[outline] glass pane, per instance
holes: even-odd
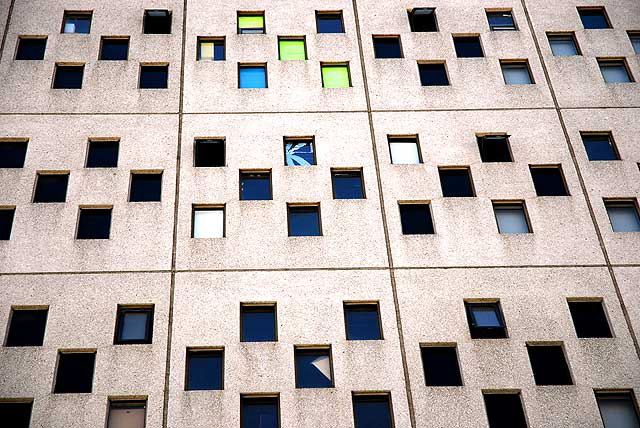
[[[400,43],[400,39],[396,37],[379,37],[374,38],[374,42],[375,58],[402,58],[402,53]]]
[[[525,65],[503,65],[502,68],[505,81],[508,85],[528,84],[532,83],[530,75],[528,69]]]
[[[578,55],[577,49],[574,40],[570,37],[556,37],[554,38],[549,38],[550,45],[554,56],[571,56]]]
[[[322,66],[322,72],[323,88],[342,88],[350,86],[349,77],[348,66]]]
[[[302,166],[315,165],[315,160],[313,144],[312,142],[294,142],[290,143],[286,143],[285,150],[286,165],[291,166]]]
[[[343,33],[342,14],[330,14],[317,14],[317,21],[318,33]]]
[[[76,16],[70,15],[65,18],[64,33],[74,33],[87,34],[90,32],[91,16]]]
[[[477,327],[501,327],[502,325],[498,316],[496,307],[484,306],[477,306],[475,307],[471,307],[471,312],[474,320]]]
[[[364,198],[362,182],[362,177],[360,172],[333,172],[333,191],[335,199],[359,199]]]
[[[590,161],[607,160],[617,160],[618,158],[610,138],[608,135],[583,135],[582,137],[586,152]]]
[[[142,66],[141,69],[140,84],[140,88],[151,89],[162,89],[167,88],[168,76],[168,66]]]
[[[607,210],[614,233],[615,232],[640,232],[640,219],[636,207],[632,204],[627,205],[617,204],[619,205],[607,206]]]
[[[634,34],[629,36],[635,53],[638,54],[640,54],[640,35],[639,35]]]
[[[392,164],[420,164],[420,159],[418,150],[418,146],[416,142],[391,142],[389,143],[391,155],[391,160]]]
[[[240,68],[240,81],[239,88],[266,88],[266,70],[264,66],[246,66]]]
[[[470,171],[466,169],[440,169],[439,172],[442,190],[444,197],[473,197],[474,193],[471,181]]]
[[[110,408],[108,428],[144,428],[145,424],[145,407],[131,407],[119,406]]]
[[[326,388],[332,386],[331,363],[329,355],[329,351],[319,350],[296,350],[296,366],[297,388]]]
[[[214,43],[215,42],[212,41],[208,42],[200,42],[200,51],[199,56],[201,60],[212,60],[214,57]]]
[[[141,173],[137,174],[132,174],[131,183],[130,202],[147,202],[160,201],[161,199],[162,183],[162,174],[146,174]]]
[[[529,229],[523,208],[519,207],[508,208],[504,207],[495,207],[495,212],[497,220],[499,232],[504,234],[521,233],[529,233]]]
[[[630,78],[626,68],[623,64],[601,64],[600,67],[605,82],[610,83],[626,83],[630,82]]]
[[[480,38],[476,36],[470,37],[454,37],[454,46],[458,57],[484,57],[480,41]]]
[[[264,16],[260,15],[256,15],[252,16],[238,16],[238,26],[240,29],[253,28],[264,28]]]
[[[449,85],[446,69],[444,64],[418,64],[421,83],[422,86],[445,86]]]
[[[384,395],[378,396],[353,396],[354,406],[355,428],[392,428],[392,420],[390,412],[390,405],[388,396]]]
[[[121,340],[143,340],[146,338],[147,322],[149,314],[144,312],[124,312],[123,314],[121,334]]]
[[[402,229],[402,234],[432,234],[434,233],[429,204],[400,204],[400,210]]]
[[[510,30],[515,29],[515,26],[511,12],[488,12],[487,15],[490,27],[492,31],[501,30]]]
[[[347,332],[347,340],[377,340],[381,339],[378,311],[377,305],[345,305]]]
[[[253,397],[251,398],[242,398],[242,413],[241,417],[242,423],[241,422],[242,428],[276,428],[279,426],[278,405],[278,399],[269,397]]]
[[[280,60],[306,60],[305,46],[305,42],[302,40],[282,40],[279,42],[280,54]]]
[[[240,200],[268,200],[272,199],[271,192],[271,187],[270,174],[266,173],[241,173],[240,192]]]
[[[603,394],[597,399],[604,426],[606,428],[638,428],[640,425],[634,404],[632,400],[631,394]]]
[[[275,307],[270,307],[248,306],[242,308],[242,341],[247,342],[257,342],[276,341],[275,322]]]
[[[289,210],[289,236],[320,236],[319,211],[319,207],[291,207]]]
[[[222,372],[223,368],[223,355],[221,351],[215,352],[188,352],[188,369],[187,390],[221,390],[223,386]]]
[[[196,210],[194,212],[194,217],[193,238],[222,238],[224,235],[224,210]]]
[[[123,39],[103,39],[100,60],[127,60],[128,54],[129,39]]]
[[[584,9],[579,11],[580,16],[582,22],[585,29],[598,29],[609,28],[609,25],[605,16],[603,9]]]
[[[16,60],[40,60],[44,59],[45,52],[47,39],[45,38],[19,38],[18,48],[16,54]]]

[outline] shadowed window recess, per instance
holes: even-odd
[[[249,13],[239,12],[238,15],[238,34],[265,34],[265,21],[264,12],[253,12]]]
[[[313,137],[307,138],[289,138],[285,137],[284,141],[285,155],[285,165],[290,166],[305,166],[316,165],[315,146]]]
[[[15,214],[15,207],[0,207],[0,240],[9,240],[11,236]]]
[[[280,420],[279,397],[276,395],[241,395],[241,428],[280,428]]]
[[[409,137],[398,137],[388,136],[388,140],[390,152],[391,162],[393,164],[417,164],[422,163],[417,137],[407,136]]]
[[[271,172],[269,171],[260,172],[240,171],[240,200],[272,200],[271,179]]]
[[[192,233],[192,238],[221,238],[225,236],[225,213],[223,207],[193,207],[193,215],[192,222],[193,226]]]
[[[241,304],[241,342],[269,342],[277,340],[276,304]]]
[[[466,313],[472,339],[506,338],[507,334],[506,327],[499,302],[465,302]]]
[[[456,345],[451,346],[422,346],[421,349],[422,362],[424,371],[425,381],[427,386],[462,386],[462,380],[459,366]]]
[[[480,57],[484,57],[484,56],[479,36],[453,36],[453,40],[456,53],[457,57],[461,58]]]
[[[332,170],[332,177],[333,195],[334,199],[364,199],[365,197],[363,178],[361,170],[355,170],[351,171],[343,170]]]
[[[119,140],[89,140],[88,153],[87,155],[86,168],[117,168],[119,152]]]
[[[262,64],[254,65],[239,64],[239,88],[255,89],[256,88],[267,88],[267,78],[266,65]]]
[[[77,234],[76,239],[110,239],[110,233],[112,214],[112,208],[80,208]]]
[[[446,86],[450,85],[446,69],[446,66],[444,62],[440,63],[418,63],[419,74],[420,76],[420,81],[422,86]]]
[[[524,202],[520,201],[516,201],[498,202],[494,201],[493,204],[494,213],[496,218],[499,233],[504,234],[512,234],[531,233],[532,231],[527,216]]]
[[[152,10],[144,10],[143,34],[171,34],[172,16],[172,12],[168,10],[154,9]]]
[[[333,387],[333,379],[331,357],[331,351],[329,347],[325,348],[302,348],[296,347],[295,353],[296,388],[326,388]]]
[[[640,54],[640,31],[634,32],[629,31],[628,34],[631,43],[634,51],[636,54]]]
[[[344,33],[343,16],[341,11],[332,12],[316,11],[316,17],[317,33]]]
[[[355,428],[393,428],[393,423],[391,398],[389,393],[355,393],[352,395],[354,416],[354,424]]]
[[[119,306],[117,311],[116,332],[114,344],[148,344],[152,343],[154,310],[154,306],[139,307]]]
[[[351,86],[349,67],[348,64],[329,64],[321,63],[321,71],[323,88],[346,88]]]
[[[609,217],[610,222],[613,232],[640,232],[640,217],[638,211],[637,203],[636,199],[622,200],[611,199],[613,200],[604,200],[604,204]]]
[[[575,37],[574,33],[569,33],[567,34],[547,34],[547,36],[552,52],[554,56],[572,56],[581,55]]]
[[[18,42],[18,46],[15,59],[18,60],[43,60],[45,53],[47,41],[47,37],[19,37]]]
[[[6,341],[5,346],[9,347],[32,346],[42,346],[44,338],[45,331],[48,313],[48,308],[40,309],[25,309],[13,308],[11,311],[9,328]]]
[[[568,301],[568,305],[575,329],[577,337],[582,338],[605,338],[612,337],[612,334],[602,301]]]
[[[527,61],[502,61],[500,62],[505,84],[510,85],[526,85],[534,83],[531,75]]]
[[[494,393],[488,393],[483,393],[486,412],[489,425],[489,428],[527,428],[527,424],[520,393],[518,392],[513,393],[509,392],[502,393],[498,392]]]
[[[89,34],[90,32],[92,17],[92,12],[69,12],[65,11],[63,21],[62,33]]]
[[[225,38],[223,37],[211,38],[213,37],[198,37],[198,47],[197,60],[200,61],[210,60],[217,61],[223,61],[226,59],[225,44]]]
[[[54,393],[91,393],[93,380],[96,352],[58,352],[58,361]]]
[[[28,145],[28,140],[22,141],[0,141],[0,168],[23,168],[26,156]]]
[[[191,349],[187,349],[187,367],[186,371],[187,375],[185,390],[220,390],[224,389],[224,350],[220,349],[211,350]]]
[[[613,139],[610,133],[594,134],[589,133],[581,135],[584,146],[589,160],[592,161],[620,160],[620,157]]]
[[[294,205],[288,204],[288,220],[289,236],[322,236],[320,221],[320,205]]]
[[[140,71],[140,80],[139,85],[140,89],[164,89],[168,88],[168,79],[169,65],[148,65],[141,64]]]
[[[606,58],[602,59],[597,59],[603,79],[607,83],[629,83],[634,82],[626,63],[625,59],[609,59]]]
[[[195,140],[195,154],[194,167],[225,167],[225,140],[222,138],[213,138],[211,139],[199,139]]]
[[[611,28],[611,25],[605,11],[604,7],[590,7],[588,8],[578,8],[578,13],[585,29],[604,29]]]
[[[437,22],[436,17],[436,12],[435,8],[415,8],[409,11],[408,10],[408,15],[410,26],[411,32],[437,32],[438,30]]]
[[[509,139],[510,135],[502,134],[497,135],[490,135],[478,136],[477,139],[479,150],[482,162],[511,162],[513,161],[509,144]]]
[[[69,177],[68,173],[57,174],[37,173],[37,179],[33,202],[36,203],[49,203],[66,202],[66,197]]]
[[[102,37],[101,41],[100,56],[100,60],[118,60],[123,61],[128,59],[129,43],[129,37]]]
[[[561,166],[540,166],[530,165],[530,171],[537,196],[569,196],[564,177]]]
[[[132,173],[131,176],[130,192],[129,197],[129,202],[156,202],[161,200],[162,184],[162,173],[157,173]]]
[[[382,340],[382,331],[379,311],[379,307],[377,303],[349,303],[345,302],[344,306],[346,329],[346,334],[347,340]]]
[[[375,58],[402,58],[403,56],[400,38],[400,36],[373,36],[373,41],[375,56]]]
[[[509,11],[486,11],[487,18],[489,25],[491,31],[513,31],[517,30],[513,16],[512,11],[508,10]]]
[[[69,65],[55,64],[54,74],[53,89],[81,89],[82,87],[84,69],[84,65]]]
[[[145,428],[147,400],[121,400],[111,399],[109,402],[109,408],[107,428]]]
[[[303,35],[302,37],[280,37],[278,41],[279,53],[279,60],[306,60],[307,58],[305,39]]]
[[[22,401],[12,400],[10,401],[0,401],[0,420],[6,427],[15,428],[29,428],[30,424],[33,401]]]
[[[640,427],[640,418],[638,414],[638,406],[632,390],[627,391],[596,391],[595,394],[604,428],[636,428]]]
[[[430,204],[403,203],[399,204],[402,232],[405,235],[412,235],[433,234],[434,230],[430,206]]]
[[[475,196],[470,172],[469,168],[439,168],[439,173],[442,191],[444,197],[471,197]]]
[[[527,349],[536,385],[572,385],[573,383],[562,345],[537,345],[527,344]]]

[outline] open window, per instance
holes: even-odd
[[[492,302],[465,302],[466,313],[472,339],[480,339],[503,338],[507,338],[507,332],[506,327],[499,302],[496,301]]]

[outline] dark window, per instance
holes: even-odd
[[[16,428],[29,428],[32,410],[32,402],[14,402],[16,401],[4,402],[0,401],[0,419],[5,427]]]
[[[453,39],[455,49],[457,57],[483,57],[483,51],[481,45],[479,36],[454,36]]]
[[[26,38],[20,37],[18,40],[18,46],[15,60],[43,60],[45,52],[47,40],[46,38]]]
[[[140,89],[164,89],[168,88],[168,73],[169,65],[141,65],[140,72]]]
[[[154,307],[133,307],[119,306],[117,311],[116,332],[114,344],[152,344]]]
[[[619,160],[620,158],[611,134],[582,134],[583,143],[589,159],[591,161]]]
[[[628,35],[634,51],[636,54],[640,54],[640,32],[628,32]]]
[[[635,200],[605,200],[604,203],[606,209],[609,217],[612,229],[615,232],[640,232],[640,218]]]
[[[24,165],[28,145],[28,141],[0,141],[0,168],[22,168]]]
[[[104,168],[117,167],[119,148],[119,141],[117,140],[104,141],[98,140],[90,140],[89,145],[86,166],[88,168]]]
[[[144,15],[144,23],[143,27],[144,29],[143,34],[171,34],[171,27],[172,15],[170,10],[145,10]]]
[[[637,406],[632,391],[603,392],[597,391],[595,394],[604,428],[636,428],[640,426],[640,418],[638,414]]]
[[[315,146],[313,138],[290,138],[284,137],[285,151],[285,165],[290,166],[305,166],[316,165],[315,150]]]
[[[487,135],[483,136],[478,136],[477,139],[482,162],[512,162],[512,158],[509,143],[509,135]]]
[[[268,305],[241,304],[241,342],[268,342],[277,340],[276,306],[272,304]]]
[[[377,303],[345,303],[344,306],[346,329],[346,334],[347,340],[382,340],[382,335],[379,311],[379,307]]]
[[[279,399],[277,396],[241,396],[241,428],[280,428]]]
[[[605,12],[605,9],[601,7],[595,8],[578,8],[578,12],[582,22],[584,29],[602,29],[611,28],[611,26]]]
[[[375,393],[371,394],[353,394],[354,422],[355,428],[393,428],[393,422],[390,397],[388,393]]]
[[[224,350],[205,350],[187,349],[187,380],[185,390],[223,390],[224,368]]]
[[[79,218],[77,234],[77,239],[109,239],[110,233],[112,210],[111,208],[81,208],[79,214]]]
[[[272,200],[271,179],[271,172],[247,172],[240,171],[240,200]]]
[[[239,80],[239,88],[255,89],[260,88],[267,88],[267,80],[266,65],[254,65],[238,64]]]
[[[598,63],[604,80],[607,83],[629,83],[634,81],[629,71],[624,59],[608,59],[598,59]]]
[[[536,385],[571,385],[573,384],[562,346],[558,345],[527,345],[527,349]]]
[[[534,83],[531,75],[527,61],[501,61],[501,67],[505,84],[510,85],[525,85]]]
[[[489,424],[489,428],[527,428],[527,424],[522,403],[520,393],[484,393],[483,395]]]
[[[332,175],[333,195],[334,199],[362,199],[365,197],[364,190],[364,186],[362,176],[362,171],[347,171],[333,170]]]
[[[466,312],[470,330],[471,337],[474,339],[495,338],[507,338],[506,328],[499,303],[495,302],[479,303],[475,303],[465,302]]]
[[[94,372],[95,358],[95,352],[58,352],[58,362],[54,393],[91,393]]]
[[[492,11],[494,12],[487,11],[486,13],[489,25],[491,31],[504,31],[515,30],[517,29],[513,18],[512,11]]]
[[[577,337],[582,338],[612,337],[611,331],[602,301],[568,301],[569,308],[576,332]]]
[[[470,173],[469,168],[452,169],[454,168],[440,168],[439,173],[443,195],[445,197],[475,197]]]
[[[445,86],[449,85],[449,82],[445,65],[444,63],[418,63],[421,85],[424,86]]]
[[[36,203],[43,203],[64,202],[66,201],[66,197],[69,174],[46,174],[38,173],[37,178],[36,187],[33,202]]]
[[[399,204],[401,221],[402,233],[406,235],[423,234],[433,234],[434,230],[430,208],[430,204]]]
[[[374,49],[376,58],[403,58],[402,51],[399,36],[374,36],[373,41]]]
[[[438,28],[436,19],[435,8],[415,8],[408,12],[410,27],[412,32],[437,32]]]
[[[109,400],[109,410],[107,428],[145,428],[146,410],[147,403],[143,400]]]
[[[0,208],[0,240],[9,240],[11,235],[12,227],[15,214],[15,208]]]
[[[48,309],[38,309],[34,310],[20,309],[12,309],[10,317],[9,329],[5,346],[9,347],[18,346],[42,346],[44,337],[47,318],[48,313]]]
[[[89,34],[91,25],[92,14],[84,12],[64,12],[63,24],[62,33]]]
[[[103,37],[101,41],[100,60],[128,60],[129,38],[113,38]]]
[[[496,217],[499,233],[504,234],[508,234],[531,233],[531,230],[526,213],[524,202],[520,201],[515,201],[511,202],[493,202],[494,213]]]
[[[195,141],[195,167],[225,167],[225,139],[201,139]]]
[[[537,196],[568,196],[569,194],[566,188],[564,177],[560,166],[541,167],[537,166],[531,166],[530,170]]]
[[[224,37],[220,38],[198,38],[198,47],[197,60],[207,60],[222,61],[226,59],[225,50],[225,41]]]
[[[581,55],[577,45],[575,37],[573,33],[569,34],[547,34],[548,39],[552,52],[554,56],[570,56]]]
[[[162,173],[132,173],[131,178],[131,184],[129,200],[131,202],[152,202],[161,200],[162,182]]]
[[[320,209],[319,205],[309,206],[288,205],[288,218],[289,236],[321,236],[320,215]]]
[[[237,17],[238,27],[238,34],[265,34],[265,18],[263,12],[255,12],[253,13],[238,13],[238,19]]]
[[[295,355],[296,388],[327,388],[333,386],[333,381],[331,357],[331,353],[330,348],[295,348]]]
[[[322,12],[316,11],[317,33],[344,33],[343,19],[342,12]]]
[[[462,382],[460,370],[458,361],[457,350],[455,346],[422,346],[421,353],[426,385],[429,386],[461,386]]]
[[[62,65],[56,64],[55,69],[53,87],[55,89],[81,89],[83,79],[84,65]]]

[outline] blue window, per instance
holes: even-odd
[[[148,344],[152,343],[153,322],[153,307],[136,308],[130,307],[118,307],[115,344]]]
[[[392,428],[392,417],[390,397],[389,393],[373,393],[371,394],[354,394],[353,398],[354,416],[355,428]]]
[[[471,178],[470,171],[468,168],[439,168],[439,172],[443,197],[471,197],[475,196]]]
[[[288,218],[289,236],[321,236],[320,213],[320,205],[314,205],[300,206],[296,205],[288,205]]]
[[[445,65],[444,63],[425,63],[423,64],[418,64],[420,79],[422,86],[445,86],[449,85],[449,82]]]
[[[462,58],[471,57],[482,57],[484,56],[479,36],[454,36],[453,39],[455,50],[458,57]]]
[[[279,396],[241,396],[241,428],[280,428],[279,403]]]
[[[168,86],[168,65],[142,65],[140,72],[140,89],[166,89]]]
[[[611,28],[611,26],[606,15],[604,8],[600,7],[593,7],[591,8],[578,8],[578,12],[582,22],[585,29],[602,29]]]
[[[128,37],[109,38],[103,37],[101,43],[100,60],[128,60],[129,41]]]
[[[344,308],[345,314],[346,330],[347,340],[378,340],[382,339],[381,328],[378,304],[374,303],[365,304],[345,303]]]
[[[344,28],[343,21],[342,12],[316,12],[317,32],[320,33],[344,33]]]
[[[365,196],[362,175],[362,171],[332,171],[332,175],[333,193],[334,199],[363,199]]]
[[[240,171],[240,200],[272,200],[271,183],[271,172],[244,172]]]
[[[223,390],[223,372],[224,350],[205,350],[187,349],[187,381],[185,390]]]
[[[65,12],[64,16],[63,23],[62,33],[89,34],[91,25],[92,13],[74,12]]]
[[[582,134],[582,138],[584,146],[590,161],[596,161],[619,160],[619,156],[612,138],[611,134]]]
[[[377,58],[401,58],[403,57],[401,45],[399,36],[374,36],[373,41],[375,56]]]
[[[484,338],[507,338],[506,329],[500,308],[499,303],[495,302],[488,302],[486,303],[465,303],[466,310],[472,339]]]
[[[84,65],[62,65],[56,64],[54,74],[53,89],[81,89],[83,79]]]
[[[516,28],[512,13],[512,11],[491,12],[486,11],[487,17],[491,32],[492,31],[503,31],[516,30]]]
[[[239,88],[267,88],[266,65],[239,65]]]
[[[18,46],[16,54],[16,60],[43,60],[46,48],[47,38],[26,38],[20,37],[18,41]]]
[[[285,165],[290,166],[301,166],[316,165],[315,148],[313,138],[297,139],[289,138],[285,138]]]
[[[333,386],[332,364],[331,363],[330,348],[295,348],[296,388],[328,388]]]
[[[277,329],[276,324],[276,305],[263,305],[243,304],[241,307],[241,342],[265,342],[277,340],[276,333]]]

